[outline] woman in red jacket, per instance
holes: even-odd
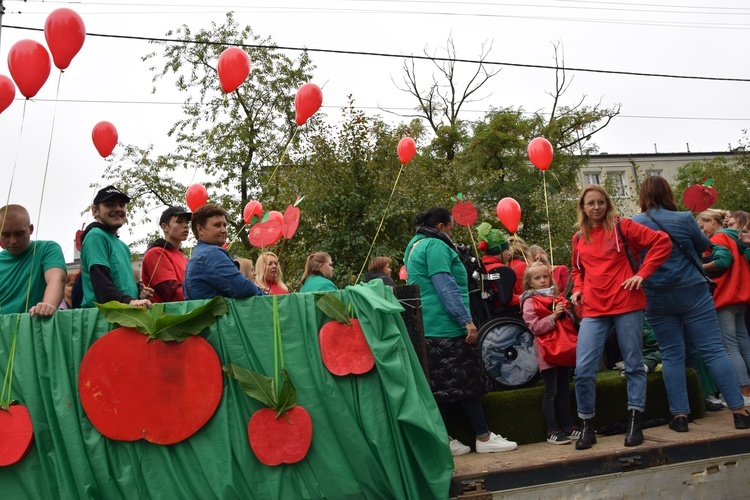
[[[743,253],[745,244],[740,242],[738,229],[723,228],[723,220],[728,213],[720,210],[708,210],[698,214],[697,221],[700,228],[712,243],[708,262],[704,263],[704,268],[712,277],[717,286],[714,296],[718,319],[724,345],[735,372],[746,406],[750,406],[750,339],[745,322],[746,305],[750,302],[750,267]]]
[[[577,207],[579,232],[573,237],[572,248],[573,304],[583,308],[577,347],[575,388],[579,416],[583,421],[582,435],[576,443],[576,449],[587,449],[596,443],[592,420],[595,414],[596,375],[608,333],[614,325],[625,365],[628,399],[628,423],[625,446],[636,446],[642,444],[641,415],[645,408],[646,390],[646,375],[643,364],[642,345],[642,328],[646,299],[640,284],[671,255],[671,241],[665,233],[655,231],[625,218],[621,219],[607,192],[599,185],[589,184],[581,193]],[[641,264],[631,263],[630,256],[638,256],[643,248],[650,248]]]

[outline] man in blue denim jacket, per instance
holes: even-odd
[[[242,298],[265,294],[260,288],[241,273],[228,253],[222,246],[227,242],[227,232],[226,211],[217,205],[207,204],[194,212],[191,221],[191,227],[194,235],[198,241],[186,268],[183,290],[186,300],[207,299],[219,296],[234,298]]]

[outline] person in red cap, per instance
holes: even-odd
[[[187,260],[186,256],[180,249],[182,242],[186,240],[190,231],[190,222],[192,214],[185,208],[180,206],[170,206],[162,214],[159,221],[164,237],[156,240],[149,245],[143,259],[142,266],[142,280],[145,285],[154,289],[153,302],[172,302],[185,300],[182,288]]]

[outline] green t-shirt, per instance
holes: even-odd
[[[114,283],[121,292],[134,298],[138,298],[139,293],[137,284],[134,277],[131,260],[131,253],[127,245],[120,240],[115,234],[97,227],[90,230],[86,235],[82,243],[81,254],[82,281],[84,294],[82,303],[82,307],[93,307],[96,300],[91,281],[90,270],[93,265],[102,265],[108,267]]]
[[[31,243],[28,249],[15,256],[4,249],[0,254],[0,313],[25,313],[32,307],[42,301],[46,288],[44,273],[50,269],[59,268],[66,270],[65,258],[59,244],[52,241],[37,241]],[[27,290],[30,294],[27,306]],[[31,282],[29,291],[29,279],[31,275]]]
[[[338,290],[335,284],[330,280],[320,275],[314,275],[307,276],[303,285],[300,290],[300,293],[311,292],[321,292]]]
[[[408,275],[407,284],[419,285],[423,314],[423,319],[426,337],[454,337],[466,335],[466,326],[458,323],[449,315],[435,289],[431,279],[433,275],[440,273],[448,273],[452,274],[461,292],[462,301],[468,310],[469,305],[467,273],[456,251],[450,248],[446,243],[439,239],[418,234],[408,243],[405,255],[405,259]]]

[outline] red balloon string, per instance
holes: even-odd
[[[14,161],[8,192],[5,205],[7,206],[9,204],[12,191],[15,174],[17,168],[18,158],[20,152],[21,146],[21,142],[23,135],[23,131],[25,120],[26,108],[28,100],[29,99],[25,99],[23,107],[21,123],[19,134],[17,147],[16,151],[16,155]],[[0,233],[4,228],[4,226],[7,214],[7,211],[6,211],[0,223]]]
[[[355,281],[357,283],[364,270],[364,269],[368,262],[371,253],[380,231],[382,227],[393,197],[396,188],[405,165],[403,162],[402,164],[397,177],[395,181],[391,192],[387,204],[380,222],[375,235],[372,241],[366,257],[360,270]]]
[[[55,128],[57,104],[58,103],[60,86],[63,73],[61,69],[58,78],[55,99],[55,103],[53,109],[53,113],[52,122],[45,165],[40,198],[37,223],[35,234],[35,242],[38,237],[43,203],[50,160],[53,137]]]

